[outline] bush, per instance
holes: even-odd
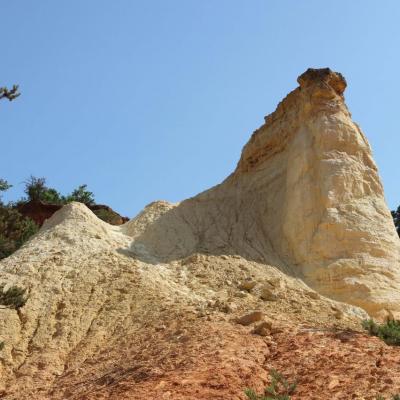
[[[294,392],[296,388],[296,383],[290,383],[284,378],[282,374],[273,369],[270,372],[271,380],[271,384],[264,389],[264,394],[257,395],[252,389],[246,389],[245,393],[249,400],[290,400],[291,396]]]
[[[400,238],[400,206],[399,206],[396,211],[391,211],[391,212],[396,229],[399,236]]]
[[[371,319],[369,320],[362,321],[362,325],[365,330],[367,330],[370,335],[378,337],[383,340],[386,344],[391,345],[400,346],[400,321],[396,320],[389,320],[383,324],[378,324]]]
[[[22,244],[38,230],[38,226],[30,219],[23,216],[15,209],[11,203],[7,205],[3,204],[0,196],[0,259],[7,257],[20,247]],[[0,193],[6,191],[11,187],[6,180],[0,178]]]
[[[46,179],[30,176],[25,182],[25,187],[24,192],[28,197],[28,201],[40,201],[47,204],[58,204],[63,205],[73,201],[80,202],[89,205],[93,205],[95,201],[93,193],[88,190],[86,184],[81,185],[77,188],[69,195],[65,196],[60,194],[56,189],[48,187],[46,184]]]
[[[93,192],[88,191],[86,186],[88,185],[84,184],[82,185],[81,185],[77,188],[69,195],[65,198],[65,202],[69,202],[74,201],[83,203],[87,205],[92,205],[96,202],[95,201]]]
[[[0,100],[3,99],[8,99],[10,102],[19,96],[20,96],[20,93],[18,91],[19,86],[17,85],[13,85],[12,89],[8,89],[7,87],[0,87]]]
[[[2,192],[6,191],[13,186],[11,185],[5,180],[0,178],[0,192]]]
[[[18,309],[24,306],[26,302],[26,298],[24,297],[25,291],[25,289],[20,288],[16,286],[11,286],[8,290],[4,291],[4,285],[0,287],[0,304],[3,305],[7,306],[14,309]]]
[[[16,210],[10,207],[0,204],[0,259],[7,257],[23,245],[31,236],[37,232],[38,226],[29,218],[23,216]]]
[[[40,201],[44,203],[51,204],[63,204],[64,200],[58,191],[52,188],[46,187],[46,178],[38,178],[31,175],[25,182],[25,187],[24,191],[27,196],[29,201]]]

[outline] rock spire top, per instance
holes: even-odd
[[[320,69],[308,68],[304,73],[299,76],[297,80],[301,88],[307,88],[316,85],[320,87],[328,86],[332,88],[339,95],[343,94],[347,85],[346,81],[341,73],[332,71],[330,68],[322,68]]]

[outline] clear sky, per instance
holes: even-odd
[[[85,182],[95,194],[97,202],[108,204],[123,214],[132,217],[151,201],[162,199],[177,202],[220,182],[234,169],[242,148],[251,134],[286,94],[297,86],[296,77],[309,67],[329,67],[344,74],[348,82],[346,100],[355,121],[359,123],[371,143],[384,185],[388,204],[392,209],[400,203],[399,179],[400,49],[400,1],[352,0],[322,1],[318,0],[73,0],[0,0],[1,36],[0,86],[19,83],[22,95],[14,102],[1,101],[0,106],[1,141],[0,176],[16,185],[4,199],[15,199],[22,194],[24,180],[30,175],[47,177],[48,184],[65,193]]]

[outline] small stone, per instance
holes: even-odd
[[[273,278],[268,279],[268,283],[272,286],[276,288],[281,288],[283,287],[283,283],[281,278],[277,277]]]
[[[236,308],[236,305],[233,303],[228,303],[224,301],[217,300],[213,305],[213,308],[215,308],[224,313],[229,313],[233,312]]]
[[[157,331],[162,331],[166,329],[166,326],[165,325],[162,325],[158,326],[154,329]]]
[[[332,378],[328,385],[328,389],[330,389],[330,390],[338,386],[339,385],[339,381],[338,378],[334,377],[336,378]]]
[[[249,325],[255,322],[259,321],[263,319],[264,315],[261,311],[254,311],[241,317],[236,320],[237,323],[245,326]]]
[[[320,295],[316,292],[312,291],[308,292],[307,293],[308,297],[310,297],[312,299],[316,300],[320,299]]]
[[[256,286],[257,282],[252,280],[245,280],[247,281],[243,281],[239,286],[239,289],[249,291],[253,289]]]
[[[239,268],[247,272],[249,271],[248,265],[247,267],[245,264],[239,264]]]
[[[284,332],[284,329],[279,327],[275,327],[271,328],[271,333],[274,334],[280,333]]]
[[[278,296],[273,293],[267,286],[265,286],[261,289],[260,298],[266,301],[274,301],[278,300]]]
[[[338,306],[332,305],[331,304],[331,308],[334,312],[334,315],[336,319],[342,319],[344,316],[344,312],[337,307]]]
[[[272,323],[268,321],[265,321],[256,326],[252,332],[253,333],[262,336],[269,336],[270,333],[272,328]]]
[[[339,310],[337,310],[334,315],[336,319],[341,319],[345,316],[344,315],[343,311]]]

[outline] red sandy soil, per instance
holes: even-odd
[[[290,380],[298,383],[292,400],[309,399],[375,399],[378,393],[389,399],[391,394],[400,393],[400,348],[388,346],[378,339],[359,332],[299,327],[274,329],[269,336],[263,337],[252,334],[251,328],[224,321],[215,322],[198,320],[198,323],[156,330],[147,344],[145,338],[139,338],[124,350],[124,358],[94,381],[92,373],[97,375],[95,360],[90,363],[81,376],[72,378],[67,374],[54,383],[53,398],[133,400],[146,399],[193,400],[233,400],[246,399],[244,388],[251,387],[260,394],[269,381],[269,371],[274,368]]]

